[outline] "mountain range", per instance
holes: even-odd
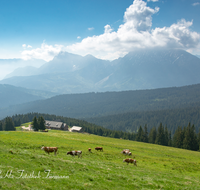
[[[56,56],[53,60],[43,64],[40,68],[27,68],[16,70],[10,74],[10,77],[0,81],[1,84],[7,84],[30,89],[50,91],[59,94],[69,94],[95,92],[118,91],[146,89],[153,89],[167,87],[178,87],[188,85],[196,84],[200,83],[200,77],[199,73],[200,69],[200,59],[197,57],[183,50],[175,49],[144,49],[128,53],[128,54],[124,57],[111,61],[107,61],[96,58],[90,55],[84,56],[77,55],[65,52],[62,52]],[[31,70],[29,76],[17,76],[19,71],[21,75],[25,75],[29,69]]]

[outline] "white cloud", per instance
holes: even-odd
[[[80,39],[82,37],[78,36],[77,39]]]
[[[154,2],[158,2],[160,0],[147,0],[147,2],[151,2],[150,1]]]
[[[24,49],[29,48],[33,48],[31,47],[33,46],[24,44],[22,46]]]
[[[30,50],[25,50],[20,54],[22,54],[22,58],[26,60],[34,58],[37,59],[42,59],[46,61],[49,61],[53,59],[55,55],[56,56],[60,51],[62,51],[63,46],[61,45],[48,45],[43,42],[40,48],[38,48]]]
[[[99,58],[108,59],[115,59],[126,54],[128,52],[138,48],[155,47],[173,47],[187,49],[195,48],[199,44],[200,34],[197,33],[190,30],[190,26],[194,23],[192,21],[188,22],[183,19],[175,24],[168,27],[158,28],[152,29],[152,15],[158,12],[159,8],[157,7],[153,9],[147,6],[147,3],[141,0],[135,0],[132,5],[127,8],[124,14],[124,24],[120,25],[116,32],[111,29],[110,25],[106,25],[105,27],[104,33],[98,36],[87,37],[80,42],[67,47],[66,50],[72,53],[77,53],[82,55],[91,54]]]
[[[194,3],[191,5],[195,6],[200,5],[200,3],[198,2]]]
[[[114,29],[111,29],[110,25],[106,25],[105,27],[104,25],[104,30],[105,28],[104,32],[107,33],[113,32],[111,31]]]
[[[41,48],[23,51],[22,55],[26,58],[36,57],[37,58],[42,58],[46,60],[50,60],[61,51],[68,51],[68,52],[82,55],[91,54],[97,58],[106,59],[112,60],[123,56],[129,52],[139,48],[160,47],[166,47],[181,48],[187,50],[193,51],[199,47],[200,41],[200,34],[189,29],[193,25],[193,21],[187,21],[183,19],[176,23],[175,23],[168,27],[159,28],[152,29],[152,15],[157,13],[160,9],[157,7],[153,9],[147,6],[147,3],[141,0],[134,0],[132,5],[127,8],[124,14],[124,23],[120,25],[116,31],[113,30],[110,25],[105,25],[103,34],[97,36],[93,36],[82,39],[82,41],[78,43],[73,44],[66,47],[59,45],[50,46],[43,43]]]
[[[90,31],[95,29],[92,27],[87,29]]]

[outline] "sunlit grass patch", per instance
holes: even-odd
[[[4,177],[7,171],[12,170],[16,178],[0,178],[0,189],[62,189],[65,187],[68,189],[196,189],[200,188],[199,182],[200,170],[200,153],[192,151],[137,142],[96,136],[97,135],[89,135],[52,130],[47,133],[37,132],[23,132],[19,131],[13,132],[0,131],[0,171]],[[123,163],[123,159],[128,158],[120,152],[127,147],[133,154],[131,157],[137,160],[137,166],[130,164]],[[58,146],[58,152],[57,157],[52,153],[48,154],[41,149],[41,145],[48,146]],[[24,170],[24,175],[32,175],[33,171],[36,176],[40,173],[41,178],[19,178],[19,170]],[[74,157],[66,153],[72,150],[83,150],[82,158]],[[50,176],[65,176],[69,178],[47,178],[47,173],[44,171],[51,171]],[[104,152],[93,150],[97,146],[103,146]],[[92,148],[92,153],[88,153],[88,148]]]

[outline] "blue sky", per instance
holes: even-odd
[[[15,58],[31,59],[34,58],[49,61],[61,51],[67,51],[73,53],[82,55],[91,54],[99,58],[104,59],[113,60],[139,48],[154,47],[159,47],[180,48],[194,54],[200,54],[200,0],[119,0],[27,0],[0,0],[0,59]]]

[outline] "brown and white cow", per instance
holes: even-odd
[[[130,163],[132,163],[137,166],[137,162],[136,164],[137,161],[131,158],[126,158],[128,159],[125,159],[122,161],[127,163],[127,165]]]
[[[124,149],[121,153],[125,155],[132,155],[132,154],[129,149]]]
[[[88,150],[91,154],[91,148],[88,148]]]
[[[54,152],[55,156],[58,150],[58,147],[44,147],[44,146],[40,149],[43,150],[49,154],[49,153]]]
[[[79,151],[71,151],[67,152],[67,156],[69,154],[73,156],[77,156],[76,155],[79,157],[77,158],[82,157],[82,151],[78,150]]]
[[[96,147],[95,150],[96,150],[99,151],[97,150],[103,151],[103,147]]]

